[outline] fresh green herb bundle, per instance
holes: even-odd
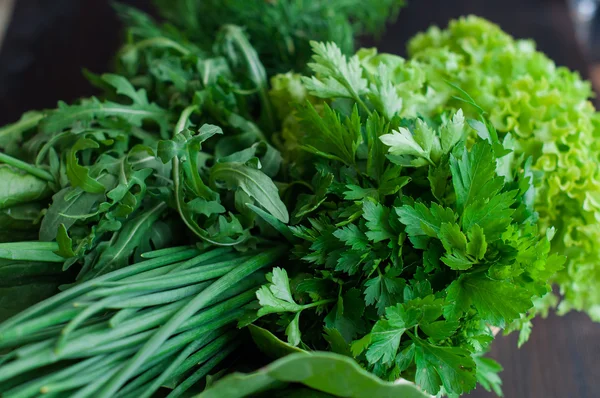
[[[247,326],[261,352],[281,359],[252,374],[227,376],[202,396],[239,397],[254,393],[285,394],[301,383],[324,393],[347,396],[359,390],[374,396],[461,395],[479,384],[500,394],[499,365],[483,356],[493,338],[491,327],[520,331],[520,344],[528,338],[533,301],[551,291],[548,282],[563,263],[564,224],[557,225],[560,242],[551,246],[555,220],[542,203],[554,177],[543,176],[537,141],[525,147],[521,139],[563,108],[546,97],[549,110],[539,116],[524,105],[517,124],[503,124],[522,103],[511,103],[531,82],[494,69],[502,43],[511,48],[510,56],[531,55],[528,68],[548,62],[477,19],[456,23],[452,35],[433,31],[413,42],[415,61],[363,49],[351,57],[355,34],[375,32],[399,8],[399,1],[356,2],[258,1],[203,1],[156,2],[168,22],[160,25],[138,10],[117,7],[129,27],[126,43],[116,56],[117,74],[87,75],[104,95],[26,115],[0,131],[0,275],[19,275],[10,281],[37,286],[71,283],[61,293],[31,307],[0,324],[0,393],[7,396],[150,396],[162,385],[179,397],[235,349],[240,336],[232,325]],[[582,129],[589,122],[587,104],[575,101],[587,90],[563,71],[555,74],[553,92],[577,85],[566,124],[581,113]],[[491,71],[473,61],[471,31],[461,25],[478,27]],[[455,76],[441,73],[436,53],[445,61],[462,65]],[[457,38],[459,57],[445,47]],[[411,380],[419,387],[394,383],[399,378]],[[274,267],[265,286],[262,269]],[[569,212],[589,211],[578,203]],[[550,123],[549,131],[567,131]],[[308,356],[312,350],[333,351]],[[257,367],[255,357],[245,369]]]
[[[169,396],[178,397],[203,377],[240,344],[239,336],[233,325],[243,312],[242,307],[253,300],[256,287],[265,276],[255,272],[273,263],[284,253],[285,247],[240,255],[228,247],[201,251],[193,247],[174,247],[144,254],[146,260],[77,285],[25,311],[0,325],[0,345],[1,349],[16,348],[3,357],[0,366],[0,393],[5,397],[36,397],[40,393],[61,396],[94,397],[151,397],[163,384],[173,389]]]
[[[277,267],[270,277],[270,283],[257,292],[263,325],[275,332],[285,327],[288,343],[306,348],[328,349],[354,357],[372,372],[388,380],[408,377],[428,393],[462,394],[474,388],[477,380],[497,390],[493,375],[486,374],[486,369],[495,369],[491,361],[480,357],[493,338],[489,327],[520,329],[525,340],[530,329],[520,317],[532,308],[532,300],[549,292],[548,279],[562,266],[563,258],[549,254],[551,234],[539,239],[529,162],[524,162],[518,170],[511,167],[512,152],[503,147],[492,125],[484,120],[466,120],[461,110],[428,121],[396,117],[401,102],[393,91],[386,91],[393,74],[382,65],[374,76],[361,67],[357,56],[346,60],[334,44],[315,44],[314,77],[302,80],[309,94],[325,99],[318,107],[309,103],[290,115],[299,119],[300,147],[314,155],[315,173],[308,192],[300,196],[293,214],[291,231],[300,241],[293,252],[301,261],[290,273]],[[464,140],[473,135],[480,135],[471,145]]]
[[[206,43],[208,38],[214,37],[224,24],[232,24],[244,27],[253,45],[270,74],[286,72],[291,70],[304,71],[311,56],[310,40],[337,42],[344,53],[351,54],[354,50],[356,36],[363,34],[376,34],[381,32],[387,21],[396,17],[400,8],[405,4],[404,0],[374,0],[367,2],[356,0],[330,1],[324,0],[282,0],[270,1],[222,0],[155,0],[161,14],[186,33],[196,43]]]

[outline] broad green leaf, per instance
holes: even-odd
[[[475,387],[476,383],[475,372],[475,363],[472,358],[470,352],[460,347],[438,347],[419,339],[415,344],[415,361],[417,368],[415,380],[416,384],[425,392],[432,394],[437,394],[442,384],[446,392],[452,394],[461,394],[469,391]]]
[[[47,182],[29,174],[22,173],[7,166],[0,166],[0,209],[8,208],[17,204],[30,202],[46,198],[51,192],[48,186]]]
[[[240,163],[233,162],[229,163],[218,163],[211,169],[210,178],[213,184],[218,181],[224,182],[229,189],[240,189],[256,201],[255,202],[280,221],[286,223],[289,221],[289,215],[285,206],[279,196],[278,189],[270,178],[259,170],[252,168]]]
[[[288,339],[288,343],[293,346],[298,346],[301,341],[300,320],[300,312],[298,312],[286,328],[285,333]]]
[[[374,397],[383,398],[423,398],[428,397],[413,384],[397,384],[389,382],[385,382],[361,368],[354,360],[341,355],[323,352],[314,352],[309,355],[305,354],[295,354],[286,356],[251,374],[234,373],[216,382],[212,387],[200,394],[196,398],[238,398],[250,396],[260,391],[267,391],[281,387],[283,383],[301,383],[313,389],[334,395],[352,398],[370,398]]]
[[[305,354],[308,352],[291,345],[279,339],[268,330],[252,324],[247,326],[253,339],[253,340],[262,353],[273,359],[278,359],[290,354],[301,353]]]
[[[468,152],[465,147],[458,157],[453,154],[450,158],[450,165],[452,173],[452,179],[456,196],[457,206],[460,212],[469,205],[477,200],[485,201],[494,197],[500,190],[503,184],[503,178],[497,176],[496,171],[496,160],[491,145],[484,141],[479,141]]]
[[[33,241],[31,242],[20,242],[0,243],[0,259],[27,261],[55,262],[64,262],[66,259],[54,253],[59,249],[57,242],[45,242]]]

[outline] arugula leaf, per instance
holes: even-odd
[[[238,162],[230,162],[226,163],[217,163],[211,170],[210,179],[213,184],[217,181],[222,181],[226,183],[228,188],[238,188],[244,191],[248,196],[252,198],[261,206],[272,215],[282,222],[287,223],[289,220],[289,215],[285,206],[279,197],[278,189],[269,177],[259,170],[250,167]]]
[[[41,121],[40,128],[43,133],[56,133],[73,126],[77,123],[89,124],[98,119],[112,116],[120,118],[137,127],[141,127],[144,120],[149,119],[156,123],[159,127],[163,136],[167,133],[169,114],[157,105],[149,103],[144,89],[136,91],[129,81],[124,77],[111,74],[105,74],[100,78],[106,83],[113,87],[117,93],[125,95],[132,101],[132,105],[125,105],[109,101],[101,101],[94,97],[84,100],[78,105],[68,105],[62,101],[58,103],[58,108],[50,113]]]
[[[87,138],[80,138],[69,152],[67,163],[67,175],[72,186],[80,188],[86,192],[98,194],[105,192],[105,186],[100,183],[95,179],[89,176],[89,167],[81,166],[77,158],[77,152],[89,149],[94,149],[99,148],[99,144],[92,140]]]
[[[49,189],[47,182],[29,174],[25,174],[17,171],[8,166],[2,166],[0,169],[0,182],[1,186],[0,195],[0,209],[4,209],[19,204],[31,202],[46,198],[51,192]]]
[[[407,398],[424,398],[425,394],[413,385],[384,382],[362,369],[355,361],[342,355],[323,352],[315,352],[310,355],[303,353],[292,354],[270,364],[266,367],[251,374],[234,373],[216,382],[212,387],[200,394],[198,398],[237,398],[251,395],[259,391],[269,391],[269,395],[276,392],[271,390],[280,387],[282,382],[290,383],[294,382],[303,384],[318,391],[323,391],[338,396],[346,396],[350,397],[371,395],[381,397],[401,396]],[[312,397],[313,391],[308,392]]]
[[[149,238],[151,230],[166,208],[165,203],[158,203],[157,205],[143,212],[136,217],[127,221],[106,248],[99,256],[92,270],[92,275],[101,275],[120,268],[129,263],[130,258],[141,244],[142,241]],[[137,253],[138,257],[142,253]]]

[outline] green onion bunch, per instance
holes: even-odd
[[[202,250],[192,246],[182,246],[145,253],[143,261],[74,286],[63,292],[28,309],[0,325],[0,350],[9,352],[0,358],[0,393],[7,398],[23,398],[43,395],[49,397],[151,397],[162,385],[173,388],[168,397],[178,397],[202,378],[239,345],[235,323],[245,311],[243,307],[255,299],[256,288],[265,279],[260,269],[273,264],[287,250],[283,246],[258,252],[241,254],[230,248]]]

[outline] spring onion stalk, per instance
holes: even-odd
[[[0,347],[12,349],[0,362],[0,393],[3,397],[24,398],[37,396],[114,397],[150,397],[159,387],[180,381],[183,385],[175,394],[180,394],[219,363],[239,342],[238,332],[232,326],[246,311],[242,308],[255,299],[255,290],[264,277],[260,269],[270,266],[286,252],[284,246],[253,253],[237,254],[227,247],[204,251],[188,247],[179,247],[151,252],[143,261],[74,286],[0,325]]]

